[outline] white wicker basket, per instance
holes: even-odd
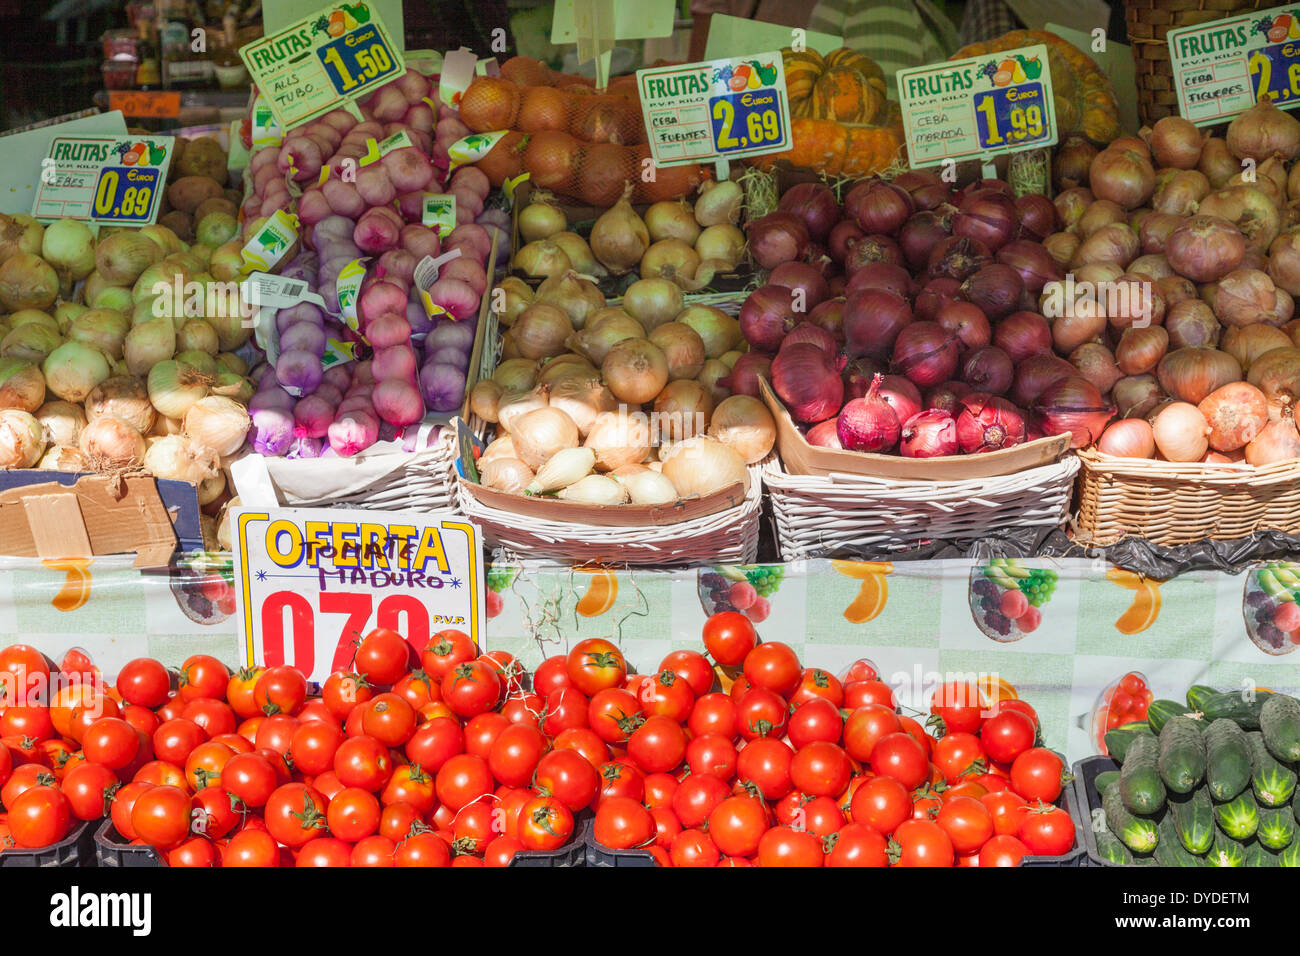
[[[708,516],[669,525],[626,527],[599,526],[535,519],[518,513],[487,507],[465,489],[463,479],[458,492],[459,510],[480,527],[485,543],[496,551],[521,555],[530,559],[558,561],[571,564],[594,563],[636,566],[663,566],[705,564],[744,564],[756,561],[761,517],[763,462],[749,467],[749,487],[743,504]]]
[[[905,550],[929,539],[972,540],[1002,528],[1055,527],[1067,521],[1078,460],[1069,454],[1057,462],[1005,476],[956,481],[903,481],[839,474],[827,476],[789,475],[775,457],[766,463],[762,477],[770,493],[780,556],[787,561],[823,556],[867,554]]]

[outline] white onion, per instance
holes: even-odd
[[[111,416],[101,416],[83,428],[79,440],[79,448],[96,471],[107,471],[140,465],[143,461],[146,451],[145,439],[137,429]]]
[[[651,506],[670,504],[676,500],[678,496],[673,483],[660,473],[638,466],[639,471],[615,474],[617,478],[627,490],[632,504],[636,505]]]
[[[154,477],[198,483],[211,479],[218,474],[219,458],[212,449],[200,446],[181,435],[172,435],[151,439],[143,458],[143,465]]]
[[[41,369],[30,361],[13,357],[0,357],[0,408],[16,408],[23,411],[34,412],[40,407],[44,400],[46,385]]]
[[[649,453],[652,443],[651,429],[648,417],[640,413],[630,414],[623,409],[599,414],[585,439],[584,447],[591,449],[595,455],[595,467],[602,472],[641,462]]]
[[[150,400],[159,413],[169,418],[182,419],[191,406],[206,395],[212,379],[189,364],[176,360],[170,360],[157,364],[148,374],[147,384]]]
[[[156,412],[149,398],[148,391],[143,381],[132,376],[114,376],[97,385],[87,398],[85,404],[85,421],[90,422],[104,415],[115,417],[130,425],[143,434],[147,434],[153,427]]]
[[[534,472],[523,462],[516,458],[498,457],[485,462],[480,461],[479,473],[481,482],[484,486],[509,493],[522,494],[534,477]]]
[[[42,243],[41,256],[59,272],[66,286],[70,288],[71,284],[87,277],[95,268],[95,238],[89,227],[83,222],[70,219],[60,219],[46,227]]]
[[[517,458],[514,448],[513,440],[508,434],[504,434],[489,443],[478,460],[480,465],[496,458]]]
[[[123,355],[128,368],[133,375],[146,376],[155,365],[174,356],[176,349],[176,333],[173,321],[167,318],[153,318],[134,326],[126,335],[123,347]]]
[[[36,467],[42,470],[49,470],[65,472],[81,472],[91,470],[84,456],[78,448],[63,444],[49,445]]]
[[[37,465],[45,448],[45,441],[41,424],[31,413],[17,409],[8,408],[0,410],[0,469],[23,469]]]
[[[1206,453],[1211,427],[1196,406],[1185,402],[1172,402],[1163,406],[1151,422],[1155,443],[1161,454],[1170,461],[1181,462],[1199,461]]]
[[[519,459],[532,468],[539,468],[558,451],[579,446],[579,435],[577,426],[569,416],[558,409],[546,407],[533,410],[522,416],[514,423],[515,427],[510,430]]]
[[[48,355],[63,342],[63,337],[57,329],[38,323],[29,323],[13,328],[0,339],[0,356],[23,359],[35,363],[42,363]]]
[[[242,445],[251,423],[250,417],[245,407],[227,397],[209,396],[196,401],[186,412],[183,422],[183,434],[199,445],[213,450],[220,456],[232,455]]]
[[[652,331],[656,326],[674,320],[682,311],[685,305],[682,289],[673,282],[662,278],[651,278],[637,280],[629,286],[621,302],[622,309],[640,322],[647,331]]]
[[[76,403],[82,402],[96,385],[110,377],[111,369],[107,356],[99,349],[74,341],[69,341],[60,346],[51,353],[42,365],[47,387],[53,393],[64,400]]]
[[[513,433],[515,423],[526,414],[549,405],[549,389],[542,385],[524,392],[505,392],[499,400],[497,407],[497,420],[506,432]]]
[[[45,440],[49,445],[76,445],[81,430],[87,423],[88,419],[82,408],[75,404],[60,400],[54,400],[44,404],[33,414],[41,423]]]
[[[617,401],[607,387],[596,376],[578,371],[560,378],[551,384],[549,391],[549,407],[558,409],[566,413],[578,427],[580,436],[585,438],[600,413],[617,409]]]
[[[560,490],[557,496],[561,499],[586,504],[601,506],[612,506],[624,504],[628,499],[628,493],[624,486],[616,480],[607,476],[591,474],[584,477]]]
[[[709,227],[701,232],[693,245],[701,260],[723,260],[730,271],[737,267],[744,255],[746,247],[746,240],[744,235],[736,226],[728,224],[720,224]]]
[[[661,450],[660,458],[663,462],[663,473],[672,483],[682,497],[706,496],[738,482],[747,488],[748,476],[745,463],[736,451],[716,440],[708,437],[694,437],[674,445],[665,453]]]
[[[775,443],[776,427],[773,417],[763,402],[748,395],[734,395],[721,402],[714,411],[708,432],[709,436],[736,451],[747,464],[753,464],[764,459],[770,452]]]

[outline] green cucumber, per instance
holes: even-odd
[[[1260,727],[1268,751],[1280,761],[1294,762],[1300,759],[1300,702],[1288,695],[1275,694],[1268,697],[1261,708]]]
[[[1245,847],[1225,834],[1221,830],[1216,832],[1215,843],[1206,858],[1208,866],[1219,867],[1243,867],[1247,866]]]
[[[1215,805],[1214,812],[1218,826],[1226,835],[1236,840],[1246,840],[1255,835],[1260,821],[1259,808],[1250,792],[1244,791],[1232,800]]]
[[[1213,697],[1217,696],[1220,692],[1213,688],[1206,685],[1192,685],[1187,689],[1186,698],[1189,709],[1194,712],[1202,712],[1204,702]]]
[[[1264,807],[1285,807],[1293,798],[1297,782],[1297,774],[1277,760],[1268,750],[1261,733],[1253,731],[1246,734],[1251,751],[1253,769],[1252,780],[1252,790],[1257,801]]]
[[[1095,834],[1098,854],[1104,860],[1116,865],[1126,866],[1134,864],[1134,858],[1127,847],[1108,830],[1106,830]]]
[[[1277,853],[1278,865],[1284,867],[1300,867],[1300,839],[1293,839],[1293,841],[1285,848]]]
[[[1095,788],[1099,794],[1104,793],[1105,789],[1113,783],[1118,781],[1120,774],[1119,770],[1113,771],[1104,771],[1097,776],[1094,781]]]
[[[1217,718],[1207,729],[1204,736],[1207,752],[1206,781],[1212,797],[1221,802],[1232,800],[1250,785],[1253,770],[1249,746],[1245,733],[1237,723],[1227,718]]]
[[[1215,829],[1215,817],[1213,804],[1206,789],[1200,788],[1192,793],[1172,795],[1169,800],[1170,813],[1182,844],[1187,851],[1201,856],[1209,851],[1213,844]]]
[[[1253,842],[1246,848],[1246,865],[1250,867],[1271,867],[1275,868],[1280,866],[1276,853],[1257,842]]]
[[[1149,725],[1145,720],[1121,725],[1105,733],[1104,740],[1107,754],[1120,764],[1124,762],[1127,752],[1133,741],[1139,737],[1152,735]]]
[[[1156,814],[1163,808],[1167,795],[1157,764],[1160,744],[1155,736],[1136,738],[1128,749],[1126,758],[1121,768],[1118,788],[1125,807],[1135,814]]]
[[[1259,729],[1260,713],[1266,700],[1272,695],[1269,691],[1255,690],[1248,695],[1243,691],[1222,693],[1203,702],[1201,709],[1204,719],[1208,723],[1221,719],[1230,719],[1246,730]]]
[[[1271,850],[1283,850],[1295,840],[1296,822],[1289,809],[1271,808],[1260,808],[1259,813],[1259,823],[1256,835],[1259,842]]]
[[[1170,792],[1181,794],[1190,793],[1203,782],[1206,766],[1206,747],[1203,733],[1196,720],[1180,715],[1172,717],[1164,726],[1159,737],[1158,769],[1162,780]]]
[[[1157,825],[1159,839],[1154,854],[1157,865],[1169,867],[1196,867],[1204,865],[1201,858],[1188,852],[1181,841],[1179,833],[1170,814],[1166,814]]]
[[[1176,701],[1167,699],[1159,699],[1151,702],[1148,707],[1147,716],[1148,723],[1153,733],[1160,734],[1171,717],[1185,715],[1190,712],[1188,707]]]
[[[1153,819],[1133,815],[1125,806],[1120,796],[1121,787],[1118,783],[1106,789],[1102,806],[1107,825],[1115,836],[1129,849],[1136,854],[1150,854],[1155,848],[1158,841],[1157,825]]]

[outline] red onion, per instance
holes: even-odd
[[[1055,206],[1047,197],[1039,193],[1030,193],[1016,198],[1014,202],[1018,222],[1017,237],[1039,242],[1058,230],[1058,218]]]
[[[1023,443],[1025,439],[1025,421],[1021,410],[1007,400],[984,393],[973,392],[959,400],[960,409],[956,418],[958,443],[962,451],[968,454],[974,454],[993,451]]]
[[[851,275],[860,269],[872,263],[881,262],[902,266],[905,260],[901,248],[898,243],[888,236],[874,234],[865,236],[853,244],[844,263],[845,271]]]
[[[833,355],[836,353],[838,344],[834,334],[808,321],[800,323],[786,335],[780,346],[781,351],[801,342],[808,342]]]
[[[846,295],[846,289],[847,281],[845,276],[841,273],[837,273],[828,277],[828,293],[832,298],[843,297]]]
[[[951,303],[962,302],[960,295],[961,284],[958,280],[947,277],[941,277],[928,281],[923,289],[917,294],[914,304],[915,318],[928,321],[935,320],[944,307]]]
[[[902,298],[909,298],[915,293],[915,284],[906,270],[899,265],[883,262],[876,262],[862,267],[853,274],[846,285],[846,292],[850,294],[871,289],[878,289],[892,292]]]
[[[827,242],[829,252],[833,260],[840,264],[844,263],[853,244],[866,235],[856,223],[850,219],[840,220],[831,230]]]
[[[1125,374],[1117,363],[1116,355],[1104,345],[1094,342],[1082,344],[1071,352],[1068,360],[1081,375],[1103,393],[1109,392],[1115,382]],[[1148,330],[1126,330],[1125,335],[1134,332],[1152,331]],[[1131,374],[1136,374],[1147,369],[1138,368]],[[1149,367],[1154,368],[1158,354]],[[1124,349],[1124,344],[1121,340],[1119,348]],[[1159,327],[1153,327],[1162,333],[1163,329]]]
[[[966,279],[960,288],[966,300],[979,307],[989,320],[994,321],[1009,315],[1016,310],[1024,290],[1024,284],[1018,272],[1010,266],[997,263],[991,263],[983,266]]]
[[[795,305],[803,305],[798,311],[809,312],[828,297],[828,285],[820,270],[815,266],[805,262],[784,262],[772,270],[768,278],[769,285],[783,286],[792,290],[802,290],[802,302],[796,301]]]
[[[956,370],[959,354],[958,339],[936,322],[912,322],[900,331],[894,344],[891,365],[917,385],[925,387],[938,384],[953,377]]]
[[[1075,368],[1064,359],[1049,352],[1031,356],[1017,363],[1011,391],[1011,398],[1020,406],[1029,406],[1047,387],[1064,378],[1077,374]]]
[[[1045,318],[1036,312],[1020,311],[1008,316],[997,324],[993,332],[993,343],[1007,353],[1014,363],[1018,364],[1031,356],[1051,352],[1052,342],[1050,326]]]
[[[750,222],[746,227],[748,249],[757,264],[764,269],[772,269],[783,263],[803,258],[811,241],[808,229],[803,220],[792,213],[778,211]]]
[[[952,228],[951,217],[942,215],[933,211],[922,211],[911,216],[899,231],[898,242],[908,266],[914,271],[920,271],[928,262],[931,251],[936,244],[951,234]]]
[[[1187,220],[1169,234],[1164,251],[1169,263],[1177,273],[1198,283],[1215,281],[1240,265],[1246,252],[1246,239],[1235,225],[1217,217],[1197,215]]]
[[[890,356],[900,332],[913,321],[911,309],[902,297],[881,289],[872,289],[849,294],[844,308],[843,327],[845,338],[845,353],[850,359],[863,355],[882,360]]]
[[[839,450],[843,448],[839,438],[837,429],[838,421],[835,417],[810,427],[805,436],[805,440],[811,445]]]
[[[865,234],[893,234],[914,211],[914,205],[908,192],[892,183],[881,180],[873,180],[860,183],[852,188],[844,198],[845,215],[857,222]]]
[[[1039,242],[1022,239],[1016,239],[999,249],[995,256],[996,262],[1010,267],[1018,273],[1026,290],[1035,295],[1039,294],[1048,282],[1064,280],[1063,272],[1046,248]]]
[[[845,384],[846,400],[850,398],[859,398],[866,394],[873,380],[878,375],[885,374],[886,368],[883,362],[863,356],[856,358],[848,362],[841,374]]]
[[[935,185],[941,185],[948,189],[947,185],[937,173],[927,170],[913,170],[909,169],[901,173],[892,180],[893,184],[903,189],[912,195],[919,189]]]
[[[845,300],[843,296],[825,300],[816,306],[808,315],[807,321],[832,333],[838,342],[843,340],[844,335],[842,326]]]
[[[837,362],[842,363],[813,344],[804,342],[784,349],[772,360],[771,371],[773,389],[785,404],[796,421],[807,423],[820,422],[839,411],[843,402],[844,388]]]
[[[1014,366],[1007,354],[995,346],[987,346],[971,352],[962,364],[960,377],[976,391],[985,392],[996,395],[1002,395],[1010,388],[1014,373]]]
[[[1066,189],[1055,197],[1053,202],[1063,229],[1070,232],[1077,231],[1077,226],[1088,208],[1094,202],[1094,197],[1090,190],[1085,187],[1075,187]]]
[[[956,422],[950,412],[940,409],[929,409],[918,413],[907,420],[902,427],[900,435],[900,452],[905,458],[928,458],[955,455],[959,450]]]
[[[935,173],[922,170],[910,170],[901,174],[893,180],[894,184],[903,188],[911,195],[915,207],[919,210],[930,210],[950,202],[952,198],[952,188]]]
[[[1115,406],[1107,402],[1093,385],[1080,376],[1072,375],[1050,385],[1040,394],[1031,407],[1034,419],[1046,435],[1070,434],[1072,448],[1083,447],[1097,440],[1107,424],[1116,414]]]
[[[1010,184],[1002,179],[994,178],[986,178],[971,182],[958,191],[955,198],[959,204],[972,194],[987,190],[1004,195],[1014,200],[1014,193]]]
[[[989,345],[991,340],[991,330],[990,325],[982,310],[971,302],[957,301],[942,306],[933,320],[948,332],[957,338],[963,350],[975,350]]]
[[[770,377],[772,357],[761,352],[750,351],[744,353],[738,358],[729,375],[723,380],[723,384],[734,394],[742,394],[757,398],[761,396],[758,381],[759,377]]]
[[[865,396],[851,400],[845,404],[837,419],[837,432],[844,449],[867,452],[888,452],[898,441],[901,429],[895,410],[878,393],[883,378],[877,375]]]
[[[936,409],[945,411],[954,415],[959,406],[959,399],[971,393],[971,388],[963,382],[953,380],[926,390],[923,396],[923,402],[925,409]]]
[[[990,255],[989,247],[977,239],[954,235],[936,245],[932,251],[927,266],[927,274],[929,278],[948,277],[963,280],[985,263],[989,261]]]
[[[774,352],[778,349],[784,337],[798,322],[794,309],[794,299],[792,290],[784,286],[769,284],[756,290],[747,297],[740,310],[738,318],[742,333],[752,347],[761,351]]]
[[[923,406],[921,392],[910,380],[898,375],[884,375],[879,386],[879,396],[893,408],[901,423],[922,410]]]
[[[958,214],[954,218],[953,235],[978,240],[994,252],[1013,238],[1017,229],[1016,207],[1013,198],[996,190],[982,189],[968,195],[961,203]]]
[[[811,239],[816,242],[825,242],[833,227],[841,218],[839,204],[832,189],[823,182],[797,184],[790,188],[779,200],[777,210],[794,214],[804,221]]]

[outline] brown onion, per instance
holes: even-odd
[[[1120,457],[1149,459],[1154,456],[1155,447],[1154,436],[1150,425],[1143,419],[1125,419],[1108,424],[1097,444],[1098,449],[1105,454]]]
[[[1167,351],[1170,339],[1168,332],[1162,326],[1151,326],[1144,328],[1132,327],[1125,329],[1121,335],[1115,354],[1118,369],[1126,376],[1140,375],[1154,370]],[[1101,389],[1107,391],[1110,387]]]
[[[1290,347],[1270,350],[1257,358],[1252,364],[1246,380],[1260,389],[1271,404],[1288,406],[1294,405],[1300,393],[1300,348]]]
[[[1152,212],[1152,214],[1144,217],[1138,229],[1140,248],[1144,254],[1163,253],[1170,234],[1185,222],[1186,216]]]
[[[1226,134],[1226,144],[1233,155],[1239,158],[1250,158],[1260,162],[1275,154],[1288,161],[1300,154],[1300,122],[1289,113],[1278,108],[1267,96],[1255,105],[1235,117],[1229,125]]]
[[[1233,327],[1226,330],[1221,343],[1221,348],[1238,360],[1244,372],[1248,373],[1251,366],[1259,357],[1276,348],[1287,348],[1293,344],[1290,336],[1283,330],[1262,323],[1240,327]]]
[[[1275,284],[1293,295],[1300,294],[1300,231],[1282,233],[1270,244],[1267,272]]]
[[[1085,238],[1076,252],[1071,264],[1075,267],[1091,263],[1115,263],[1125,268],[1140,253],[1140,245],[1137,235],[1124,223],[1111,223],[1100,228]]]
[[[1117,203],[1107,200],[1095,200],[1086,209],[1078,221],[1076,230],[1078,234],[1085,238],[1105,226],[1117,223],[1122,224],[1128,224],[1128,216],[1125,209]]]
[[[1099,341],[1107,326],[1107,320],[1096,300],[1088,297],[1079,297],[1052,321],[1051,329],[1054,346],[1059,353],[1068,354],[1084,342]]]
[[[1208,445],[1208,439],[1211,429],[1204,416],[1195,405],[1184,402],[1172,402],[1162,407],[1150,420],[1156,446],[1165,459],[1176,462],[1197,462],[1205,455]]]
[[[1165,396],[1154,375],[1145,374],[1136,376],[1131,376],[1118,380],[1112,390],[1112,398],[1116,403],[1119,415],[1123,418],[1143,417],[1163,400]]]
[[[1116,363],[1116,355],[1111,353],[1110,349],[1100,343],[1090,342],[1077,347],[1069,356],[1069,361],[1080,374],[1104,394],[1109,391],[1122,374]]]
[[[1093,159],[1089,173],[1089,188],[1098,199],[1108,199],[1128,209],[1139,207],[1150,198],[1154,189],[1155,174],[1148,157],[1131,148],[1125,148],[1112,144]]]
[[[1057,211],[1058,217],[1065,231],[1078,232],[1078,223],[1095,198],[1089,189],[1082,187],[1066,188],[1053,199]]]
[[[1041,244],[1059,268],[1064,268],[1072,261],[1082,241],[1076,233],[1060,232],[1047,237]]]
[[[1223,188],[1232,176],[1239,172],[1241,168],[1240,164],[1232,154],[1225,140],[1219,137],[1208,137],[1203,145],[1196,168],[1206,175],[1213,188],[1218,189]]]
[[[1246,238],[1236,226],[1220,217],[1197,215],[1187,220],[1169,235],[1164,251],[1168,260],[1177,273],[1196,282],[1212,282],[1238,267],[1244,257],[1247,245]]]
[[[1194,283],[1181,276],[1174,275],[1156,281],[1156,287],[1161,297],[1169,308],[1182,301],[1192,300],[1199,301],[1198,291]]]
[[[1281,417],[1268,423],[1245,449],[1245,460],[1253,466],[1261,466],[1300,458],[1300,433],[1289,411]]]
[[[1274,316],[1277,308],[1277,291],[1273,282],[1266,273],[1253,269],[1236,269],[1224,276],[1216,283],[1210,303],[1218,319],[1226,326],[1246,326],[1270,320]]]
[[[1129,273],[1147,278],[1153,282],[1157,282],[1161,279],[1175,276],[1172,268],[1168,263],[1167,258],[1161,254],[1148,254],[1140,256],[1131,263],[1128,268]]]
[[[1218,344],[1222,328],[1209,305],[1199,299],[1187,299],[1176,303],[1169,308],[1165,316],[1164,327],[1169,335],[1169,347],[1174,350],[1188,347],[1213,347]]]
[[[1058,147],[1053,162],[1053,184],[1060,190],[1087,185],[1089,167],[1098,150],[1082,136],[1072,134]]]
[[[1198,215],[1216,216],[1234,224],[1247,239],[1246,250],[1264,253],[1277,235],[1281,226],[1280,214],[1276,206],[1266,194],[1254,185],[1231,185],[1209,195],[1198,206]]]
[[[1182,169],[1165,178],[1156,189],[1152,199],[1152,206],[1155,212],[1183,216],[1192,215],[1197,209],[1198,203],[1212,191],[1209,181],[1202,173],[1193,169]]]
[[[1198,409],[1210,425],[1209,446],[1217,451],[1226,452],[1241,448],[1253,440],[1269,421],[1267,400],[1260,390],[1245,382],[1235,382],[1216,390],[1199,403]]]
[[[1123,329],[1132,326],[1160,325],[1164,322],[1165,304],[1154,283],[1140,276],[1126,273],[1117,278],[1107,289],[1107,294],[1103,304],[1109,324],[1113,329]]]
[[[1179,116],[1166,116],[1157,121],[1152,128],[1149,140],[1154,159],[1160,166],[1188,170],[1194,169],[1201,155],[1205,135],[1191,122]]]
[[[1157,368],[1157,376],[1164,391],[1177,400],[1196,405],[1215,390],[1231,382],[1240,381],[1242,377],[1240,365],[1235,358],[1225,352],[1208,348],[1183,348],[1169,353],[1161,360]]]

